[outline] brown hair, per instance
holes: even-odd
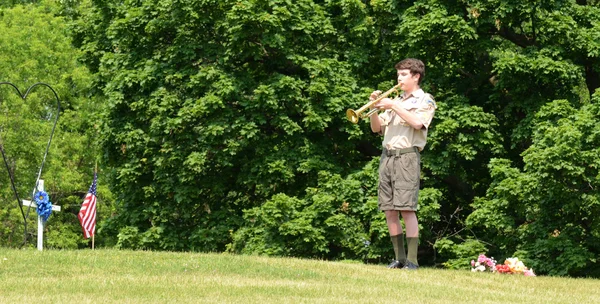
[[[425,74],[425,66],[423,62],[421,60],[412,58],[408,58],[399,62],[395,65],[395,69],[397,70],[401,70],[405,69],[409,70],[412,75],[420,74],[418,75],[420,75],[418,83],[420,85],[423,78],[424,78]]]

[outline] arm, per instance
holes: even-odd
[[[381,120],[379,116],[380,115],[374,114],[371,116],[370,117],[370,122],[371,130],[375,133],[381,133]]]
[[[370,121],[370,124],[372,132],[377,133],[381,133],[381,120],[378,114],[375,113],[369,117]],[[372,92],[369,99],[372,101],[376,99],[382,92],[378,90],[373,92]],[[375,104],[371,109],[376,108]],[[380,103],[379,101],[378,104]]]
[[[416,114],[408,111],[402,107],[401,107],[399,103],[389,98],[385,98],[378,103],[378,107],[386,109],[391,109],[401,117],[408,124],[415,129],[419,130],[423,128],[424,126],[422,122]],[[372,128],[373,130],[373,124],[371,124]]]
[[[401,107],[397,104],[394,104],[391,108],[391,109],[403,118],[406,122],[407,123],[415,129],[419,130],[423,128],[424,126],[422,122],[418,117],[416,114],[412,113]]]

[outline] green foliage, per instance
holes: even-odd
[[[36,3],[41,2],[38,0],[5,0],[0,3],[0,8],[2,7],[6,7],[10,8],[19,5],[23,5]]]
[[[118,241],[115,248],[124,249],[135,249],[144,248],[144,244],[142,240],[143,236],[140,235],[137,227],[128,226],[123,228],[119,231],[118,237]]]
[[[456,243],[448,238],[443,238],[436,241],[435,247],[441,255],[447,257],[447,261],[442,263],[443,266],[450,269],[470,269],[471,267],[470,261],[476,260],[480,254],[487,252],[486,246],[480,240],[469,239],[462,241],[464,242]]]
[[[304,256],[326,258],[359,259],[374,254],[368,250],[372,236],[368,232],[368,226],[373,218],[377,217],[380,222],[381,217],[374,213],[373,204],[376,200],[371,197],[370,204],[366,199],[359,181],[354,179],[344,180],[338,175],[332,175],[322,171],[319,176],[319,182],[317,188],[309,188],[304,199],[293,198],[282,194],[277,195],[259,207],[248,210],[245,214],[245,219],[250,225],[239,230],[234,234],[232,250],[247,253],[290,256]]]
[[[468,240],[473,232],[477,238],[491,243],[490,249],[495,256],[509,255],[515,252],[515,248],[535,243],[535,237],[521,238],[509,233],[524,228],[521,224],[529,219],[528,212],[536,209],[537,201],[531,198],[524,200],[527,195],[543,196],[554,184],[536,188],[535,183],[546,180],[549,176],[520,175],[520,168],[527,167],[524,151],[540,156],[539,164],[555,164],[550,154],[541,154],[528,150],[535,138],[535,120],[542,107],[553,100],[565,99],[574,112],[589,100],[591,93],[600,86],[597,29],[600,14],[597,3],[588,2],[584,6],[568,1],[554,1],[539,3],[516,1],[476,1],[462,7],[451,1],[418,1],[403,14],[405,20],[400,28],[411,48],[410,53],[425,60],[429,68],[427,78],[435,81],[426,85],[438,91],[431,90],[440,102],[430,137],[431,149],[438,153],[424,154],[424,166],[432,175],[427,174],[424,181],[427,186],[442,189],[447,203],[443,204],[438,239],[442,244],[447,234],[458,236],[452,240]],[[567,274],[557,270],[565,265],[547,262],[551,255],[530,255],[542,273]],[[570,250],[584,254],[563,262],[576,267],[567,273],[574,275],[593,274],[595,269],[584,273],[581,261],[589,255],[581,250]],[[597,173],[578,170],[571,174],[585,180]],[[578,168],[575,159],[564,157],[564,166]],[[450,250],[440,254],[442,261],[453,258]],[[573,205],[580,206],[578,197],[564,197]],[[557,222],[548,220],[547,225],[559,229]],[[482,200],[486,192],[496,207],[491,207],[490,199]],[[464,226],[477,218],[477,225]],[[597,262],[589,260],[588,269]],[[490,168],[489,174],[483,164],[488,164]],[[512,203],[508,204],[506,197],[512,197]],[[557,183],[570,183],[566,178]],[[567,222],[578,223],[574,217]],[[500,189],[505,196],[497,197]],[[452,140],[456,145],[448,144],[446,140]],[[535,170],[537,162],[528,170]],[[473,126],[466,130],[456,128]],[[575,244],[588,243],[588,239]],[[586,215],[589,210],[580,210]],[[542,218],[537,214],[531,218]],[[563,129],[563,135],[570,133]]]
[[[455,199],[469,202],[476,193],[486,189],[489,182],[485,168],[481,168],[480,164],[486,162],[492,157],[503,154],[502,138],[498,131],[498,120],[494,115],[487,113],[479,106],[470,106],[465,98],[460,98],[452,96],[439,103],[435,118],[435,123],[431,129],[428,148],[432,153],[425,153],[423,159],[423,166],[432,175],[455,184],[455,189],[461,189],[461,193],[452,194],[458,197]],[[472,176],[479,176],[478,180],[472,181]]]
[[[54,15],[60,8],[54,1],[43,1],[34,5],[18,5],[0,10],[0,60],[4,63],[0,68],[0,80],[14,83],[24,94],[28,87],[38,82],[48,83],[57,93],[61,104],[60,117],[41,176],[52,203],[61,206],[61,212],[53,212],[45,228],[45,245],[49,248],[77,248],[86,246],[88,241],[83,239],[77,215],[86,192],[92,181],[92,173],[98,151],[94,140],[97,135],[96,118],[99,102],[90,89],[92,75],[76,61],[79,52],[72,47],[65,24],[67,19]],[[11,86],[3,85],[0,89],[0,143],[5,151],[10,170],[14,175],[16,186],[20,199],[31,199],[32,193],[56,115],[57,104],[53,92],[45,86],[37,86],[31,91],[26,100],[22,100]],[[23,246],[25,216],[27,219],[27,232],[30,246],[35,244],[37,216],[35,208],[25,208],[23,215],[11,187],[11,183],[3,160],[0,178],[0,220],[4,228],[0,232],[0,246]],[[111,211],[111,195],[101,175],[98,190],[99,202],[97,219],[104,219]]]
[[[390,256],[389,235],[383,214],[377,210],[377,167],[380,159],[375,158],[360,171],[343,178],[337,174],[333,175],[324,172],[320,173],[317,187],[307,189],[305,196],[301,199],[281,194],[277,195],[262,205],[246,211],[244,218],[250,224],[233,233],[233,242],[229,249],[234,252],[286,256],[302,256],[326,259],[355,259],[382,262]],[[422,189],[420,197],[420,222],[421,228],[435,224],[439,219],[439,200],[441,196],[438,191],[431,189]],[[429,238],[429,233],[423,232]]]
[[[498,257],[519,252],[539,273],[585,275],[583,268],[594,269],[596,223],[589,219],[595,207],[595,164],[590,167],[576,154],[595,155],[593,127],[582,122],[596,120],[590,96],[600,87],[599,31],[600,9],[597,1],[525,1],[505,0],[460,2],[439,0],[361,2],[354,0],[314,1],[253,0],[199,1],[158,0],[140,1],[91,0],[82,2],[80,17],[71,29],[82,60],[95,75],[96,86],[108,101],[99,126],[106,164],[114,169],[111,179],[119,205],[115,217],[105,222],[103,231],[117,237],[126,248],[220,251],[228,249],[238,252],[330,258],[384,259],[391,253],[382,216],[375,211],[375,183],[358,178],[372,173],[380,142],[364,122],[354,126],[345,120],[345,109],[360,107],[374,88],[388,89],[396,76],[392,65],[404,57],[418,57],[427,64],[424,89],[435,96],[439,107],[429,134],[429,144],[423,154],[421,209],[423,260],[455,267],[482,247],[468,240],[477,239]],[[561,266],[544,264],[560,245],[565,251]],[[551,246],[539,242],[557,230],[565,239]],[[569,215],[557,220],[555,213],[540,221],[551,210],[563,210]],[[566,148],[580,142],[589,142],[587,147]],[[349,212],[340,211],[343,203],[349,203]],[[568,118],[580,124],[568,125]],[[361,238],[371,242],[366,248]]]
[[[598,188],[600,180],[598,154],[600,128],[597,123],[600,111],[600,94],[596,93],[592,102],[576,109],[564,100],[554,101],[541,108],[535,119],[533,143],[523,154],[525,165],[523,170],[512,167],[508,160],[498,160],[491,163],[490,168],[494,182],[486,196],[478,199],[474,204],[475,210],[469,217],[469,224],[474,227],[485,227],[490,234],[495,234],[494,240],[500,244],[504,244],[504,250],[508,252],[519,251],[522,256],[532,260],[532,266],[542,272],[557,275],[598,275],[597,256],[599,251],[598,242],[600,223],[593,215],[600,211],[600,206]],[[548,263],[551,259],[557,263]]]
[[[344,116],[336,115],[352,105],[362,104],[363,99],[350,97],[357,88],[350,64],[342,60],[348,42],[335,34],[334,23],[345,27],[364,6],[339,3],[323,6],[307,1],[291,3],[242,1],[170,2],[146,1],[140,6],[128,2],[120,6],[107,1],[95,4],[76,29],[76,40],[85,54],[83,58],[106,84],[101,84],[109,102],[102,118],[102,131],[107,160],[116,170],[115,183],[122,209],[111,230],[116,231],[125,226],[136,226],[142,232],[153,227],[160,227],[162,232],[154,248],[179,250],[196,248],[200,250],[222,250],[230,240],[228,231],[241,225],[243,209],[255,207],[278,192],[293,196],[303,193],[306,187],[316,186],[317,172],[346,173],[354,169],[349,160],[365,160],[348,138],[364,138],[363,129],[346,123]],[[327,17],[327,10],[339,9],[346,12],[335,23]],[[367,29],[362,24],[349,30],[348,37],[366,34]],[[182,237],[191,240],[183,244]]]

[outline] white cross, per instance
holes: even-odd
[[[43,249],[43,231],[44,225],[42,217],[38,215],[38,224],[37,245],[37,249],[40,251],[44,250]],[[37,204],[34,202],[26,200],[23,200],[23,205],[32,207],[37,208]],[[39,180],[37,190],[40,191],[44,191],[44,182],[43,180]],[[60,211],[61,207],[60,206],[52,205],[52,210],[55,211]]]

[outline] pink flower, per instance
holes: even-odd
[[[524,276],[536,276],[533,270],[534,269],[529,269],[524,271]]]
[[[479,254],[478,261],[480,263],[485,263],[487,259],[487,257],[485,255],[481,254],[480,256]]]
[[[471,260],[471,263],[472,267],[475,267],[475,261],[473,260]]]

